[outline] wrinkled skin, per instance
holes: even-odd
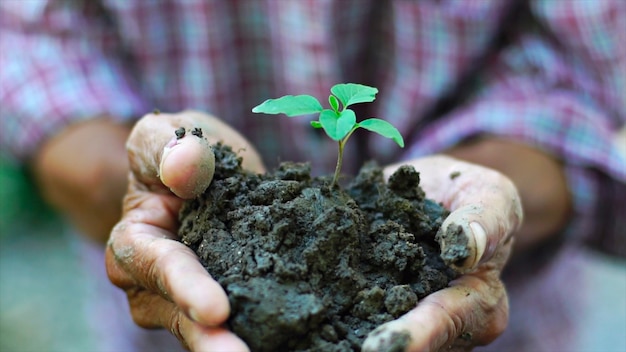
[[[259,172],[264,172],[263,165],[254,150],[245,139],[215,118],[197,112],[184,112],[179,114],[146,115],[135,127],[127,143],[131,171],[128,192],[124,200],[122,220],[113,229],[106,250],[107,268],[111,281],[127,292],[133,318],[141,326],[151,328],[164,327],[173,332],[187,348],[196,351],[246,351],[248,346],[222,326],[230,313],[226,294],[204,269],[189,248],[175,240],[177,225],[177,214],[183,199],[192,197],[203,191],[210,182],[214,160],[209,145],[221,139],[244,151],[244,167]],[[365,341],[364,350],[383,350],[390,334],[395,331],[408,331],[411,335],[409,350],[414,351],[446,349],[450,346],[463,349],[492,341],[505,328],[508,317],[507,296],[499,277],[513,244],[511,236],[521,223],[522,213],[519,196],[511,181],[497,172],[446,156],[434,156],[409,162],[422,174],[422,186],[429,196],[442,202],[453,211],[443,228],[454,222],[461,226],[468,240],[471,257],[457,268],[466,273],[452,283],[450,287],[435,293],[420,302],[415,309],[399,319],[381,326]],[[180,126],[188,128],[201,127],[207,140],[188,134],[178,140],[171,133]],[[396,166],[390,166],[386,171],[389,175]],[[460,172],[460,177],[448,177],[455,172]]]
[[[264,169],[255,151],[244,138],[215,118],[191,111],[178,114],[150,114],[138,122],[130,136],[127,145],[131,170],[128,191],[123,204],[123,217],[113,230],[107,246],[106,257],[108,275],[113,283],[126,291],[134,321],[140,326],[148,328],[166,327],[188,348],[195,351],[244,351],[248,349],[239,338],[221,326],[229,314],[228,298],[220,285],[211,278],[199,263],[194,253],[184,245],[174,240],[177,229],[177,215],[183,199],[190,198],[205,190],[210,183],[214,167],[214,157],[209,145],[220,140],[227,141],[243,152],[245,160],[244,166],[262,173]],[[181,126],[189,130],[198,126],[203,132],[203,139],[189,133],[179,140],[172,133]]]
[[[453,211],[444,222],[440,231],[445,233],[448,226],[460,225],[469,241],[470,257],[456,269],[466,273],[452,282],[448,288],[433,293],[418,303],[417,307],[397,320],[384,324],[372,332],[364,344],[363,351],[383,351],[388,349],[393,334],[408,331],[411,336],[408,351],[467,350],[474,346],[488,344],[503,332],[508,322],[508,302],[505,288],[499,277],[511,251],[513,243],[512,234],[521,223],[522,213],[519,197],[513,184],[500,173],[445,156],[433,156],[407,162],[421,172],[421,186],[430,197],[439,201]],[[385,170],[389,176],[397,166],[390,166]],[[441,250],[445,253],[445,242]]]

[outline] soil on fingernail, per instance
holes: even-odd
[[[202,138],[203,136],[203,132],[201,128],[195,127],[192,131],[191,129],[191,134],[199,138]]]
[[[414,307],[419,299],[446,286],[457,274],[443,262],[435,236],[448,212],[439,204],[426,198],[419,186],[419,174],[411,167],[402,167],[386,184],[381,168],[372,163],[366,164],[346,188],[329,188],[331,176],[311,177],[309,164],[285,162],[271,173],[260,175],[245,172],[241,167],[241,160],[227,145],[213,145],[216,161],[215,175],[208,190],[196,199],[187,201],[181,209],[179,234],[182,242],[193,249],[206,269],[224,288],[228,295],[232,312],[227,326],[244,340],[253,351],[360,351],[364,338],[377,327],[402,315]],[[408,344],[408,339],[400,339],[394,350],[400,350]]]
[[[181,127],[177,129],[176,128],[175,133],[176,137],[178,140],[184,137],[186,133],[186,131],[184,127]]]
[[[452,222],[446,229],[445,231],[441,231],[437,234],[436,239],[445,249],[441,256],[441,257],[447,265],[460,268],[464,267],[465,262],[470,256],[470,252],[468,248],[468,237],[462,226]]]
[[[373,349],[368,349],[368,351],[373,350],[371,351],[397,352],[402,352],[406,350],[406,348],[410,342],[411,338],[410,334],[406,332],[389,331],[383,327],[376,330],[372,333],[376,338],[376,342],[377,346]]]

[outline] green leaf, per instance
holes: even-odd
[[[322,124],[319,121],[315,120],[310,122],[311,126],[317,129],[322,128]]]
[[[334,95],[330,95],[329,98],[329,103],[331,107],[334,111],[338,113],[339,111],[339,104],[337,99]]]
[[[303,115],[322,112],[323,108],[319,101],[315,97],[308,95],[299,95],[295,96],[287,95],[276,99],[269,99],[252,109],[252,112],[256,113],[275,114],[280,114],[282,113],[288,116],[294,116]]]
[[[404,142],[403,138],[398,130],[392,125],[388,122],[383,120],[374,118],[370,118],[360,122],[357,125],[370,131],[375,132],[387,138],[394,140],[400,147],[404,148]]]
[[[353,104],[367,102],[371,102],[375,100],[375,97],[379,90],[376,88],[364,85],[351,83],[346,83],[344,84],[338,84],[332,87],[331,92],[342,102],[344,109],[348,106]]]
[[[356,125],[356,116],[353,110],[349,109],[346,109],[339,114],[336,113],[332,110],[326,109],[321,112],[319,120],[327,135],[334,140],[339,141],[345,137]]]

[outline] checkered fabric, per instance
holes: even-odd
[[[307,119],[265,117],[252,114],[250,109],[267,98],[288,94],[311,94],[325,102],[330,85],[341,82],[366,83],[380,88],[378,100],[359,110],[361,118],[376,116],[389,120],[403,132],[408,146],[404,151],[376,135],[356,132],[355,143],[346,149],[349,171],[368,158],[391,162],[438,152],[472,136],[490,134],[521,141],[551,153],[564,162],[576,209],[570,229],[575,236],[605,234],[599,239],[604,247],[624,249],[626,186],[626,153],[613,138],[626,121],[626,2],[621,0],[575,1],[523,1],[485,0],[478,1],[258,0],[162,0],[140,1],[116,0],[36,1],[0,1],[0,133],[2,153],[26,162],[43,140],[69,123],[104,115],[131,122],[155,108],[170,112],[191,108],[206,111],[224,119],[257,144],[269,166],[281,160],[313,160],[313,166],[319,173],[332,171],[337,146],[309,127]]]

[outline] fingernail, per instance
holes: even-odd
[[[469,225],[472,230],[474,236],[476,247],[476,264],[480,263],[483,257],[486,248],[487,242],[487,236],[486,232],[480,223],[476,222],[471,222]]]
[[[172,138],[166,145],[164,149],[168,149],[173,147],[174,146],[178,143],[179,138],[175,137],[172,137]]]
[[[167,143],[163,149],[159,166],[159,176],[160,178],[163,173],[162,172],[163,164],[173,147],[177,145],[177,141],[176,137],[174,137]]]

